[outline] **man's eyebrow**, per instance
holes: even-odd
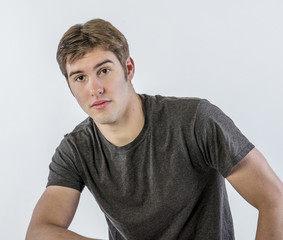
[[[105,64],[106,63],[113,63],[113,61],[112,61],[108,59],[106,60],[105,60],[97,64],[92,68],[95,69]],[[72,75],[80,73],[83,73],[83,71],[79,70],[71,72],[70,71],[69,77],[69,79]]]
[[[70,72],[69,76],[67,77],[71,78],[71,76],[79,73],[83,73],[83,72],[79,70],[77,71]]]
[[[108,59],[104,61],[100,63],[99,63],[96,65],[95,65],[93,69],[95,69],[105,64],[106,63],[112,63],[113,65],[113,61],[112,61]]]

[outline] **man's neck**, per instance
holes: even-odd
[[[138,136],[142,129],[144,125],[144,115],[142,101],[140,97],[135,93],[134,92],[135,96],[132,100],[131,106],[131,110],[127,112],[129,113],[123,119],[123,120],[117,123],[109,125],[108,124],[102,125],[97,125],[99,129],[106,139],[114,145],[117,146],[123,146],[131,142]]]

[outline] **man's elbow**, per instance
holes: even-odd
[[[39,239],[39,231],[40,227],[35,225],[36,224],[30,224],[27,230],[25,240],[34,240]]]
[[[276,190],[265,194],[265,196],[258,200],[256,206],[255,206],[259,211],[276,210],[281,210],[283,216],[283,185],[282,181],[280,185],[279,183],[276,189]]]
[[[52,229],[52,224],[44,223],[31,223],[29,226],[27,231],[25,240],[45,240],[47,236],[48,239],[50,237],[48,237]]]

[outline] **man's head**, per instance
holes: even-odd
[[[126,61],[129,56],[129,49],[127,41],[123,34],[110,23],[104,20],[100,19],[94,19],[89,21],[84,24],[78,24],[71,27],[63,36],[58,46],[57,55],[57,60],[61,70],[64,76],[68,79],[66,68],[66,63],[72,63],[82,57],[87,53],[91,52],[95,48],[101,48],[101,49],[113,52],[119,61],[122,66],[126,79],[127,73]]]
[[[94,19],[82,25],[75,25],[66,32],[59,43],[57,54],[57,59],[64,77],[65,76],[72,93],[84,111],[99,125],[113,125],[122,122],[134,113],[133,109],[137,108],[137,95],[134,90],[131,81],[134,75],[135,68],[133,60],[129,55],[128,45],[126,40],[122,33],[112,26],[109,22],[99,19]]]

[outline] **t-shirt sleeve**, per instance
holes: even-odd
[[[47,187],[53,185],[68,187],[73,188],[81,192],[84,187],[84,183],[78,169],[78,164],[75,157],[74,151],[71,144],[68,140],[66,136],[61,142],[59,146],[56,150],[54,156],[53,154],[52,160],[49,166],[49,173]]]
[[[218,108],[206,100],[202,100],[199,104],[195,120],[194,132],[198,148],[202,156],[203,161],[199,161],[197,164],[202,167],[210,167],[215,169],[221,173],[225,178],[229,175],[233,167],[255,147],[241,132],[236,126],[233,121]]]

